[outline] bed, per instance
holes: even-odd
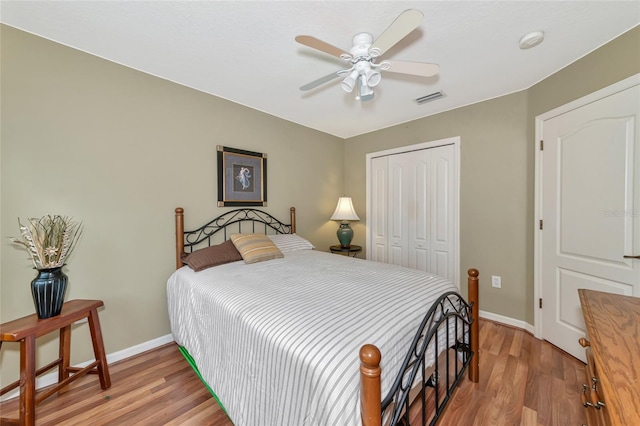
[[[192,231],[184,231],[184,210],[176,207],[176,269],[167,282],[168,308],[173,336],[196,370],[236,426],[273,425],[319,426],[324,425],[355,426],[359,425],[434,424],[442,413],[455,388],[468,369],[469,380],[478,382],[478,364],[477,269],[469,270],[469,302],[458,294],[456,286],[442,278],[415,270],[313,250],[311,243],[296,234],[295,208],[291,208],[288,223],[257,209],[239,209],[228,211]],[[253,263],[244,258],[197,271],[183,263],[191,253],[202,254],[202,247],[217,247],[231,238],[242,253],[241,238],[266,234],[280,252],[279,257]]]

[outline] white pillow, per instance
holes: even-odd
[[[295,234],[277,234],[275,235],[268,235],[268,236],[278,248],[282,253],[290,252],[300,250],[310,250],[315,248],[309,241]]]

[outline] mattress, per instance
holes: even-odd
[[[412,269],[310,250],[287,252],[284,258],[252,264],[235,262],[196,272],[185,266],[173,273],[167,282],[168,308],[174,340],[189,351],[204,379],[213,390],[236,426],[336,426],[360,425],[359,390],[359,348],[366,343],[376,344],[382,353],[382,394],[388,391],[420,322],[434,301],[445,291],[457,291],[456,286],[443,278]]]

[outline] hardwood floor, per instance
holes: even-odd
[[[583,363],[545,341],[539,340],[522,330],[512,328],[488,321],[480,320],[480,383],[463,382],[452,399],[440,424],[447,425],[580,425],[586,422],[584,410],[580,402],[580,393],[584,382],[585,368]]]
[[[474,384],[465,380],[456,392],[438,425],[580,425],[585,423],[584,410],[580,403],[580,393],[584,375],[584,364],[546,342],[534,338],[526,332],[488,321],[480,320],[480,383]],[[69,386],[62,394],[54,395],[37,406],[37,426],[62,425],[194,425],[232,426],[231,422],[179,352],[176,344],[170,344],[109,366],[113,386],[106,391],[101,390],[96,375],[85,376]],[[17,417],[18,401],[14,399],[0,404],[0,412],[3,417]]]

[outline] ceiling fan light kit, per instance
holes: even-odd
[[[370,48],[373,42],[373,36],[368,33],[359,33],[354,36],[353,41],[353,46],[350,50],[348,55],[342,54],[341,59],[352,62],[352,67],[347,70],[342,70],[338,72],[341,74],[349,73],[341,83],[342,88],[346,93],[351,93],[356,85],[358,86],[358,94],[355,98],[365,102],[373,98],[373,90],[370,90],[381,82],[381,73],[375,69],[381,66],[374,62],[375,56],[371,55]]]
[[[382,71],[426,77],[430,77],[439,73],[439,65],[419,62],[395,61],[384,61],[378,64],[374,61],[382,55],[421,24],[424,15],[419,10],[409,9],[401,13],[396,19],[375,41],[370,33],[358,33],[353,37],[351,49],[347,52],[312,36],[302,35],[298,36],[294,39],[299,43],[331,55],[351,64],[350,68],[337,71],[300,87],[300,90],[305,91],[313,89],[338,77],[345,76],[341,84],[342,89],[350,94],[357,85],[357,92],[356,99],[363,101],[371,100],[374,95],[373,89],[382,81]]]

